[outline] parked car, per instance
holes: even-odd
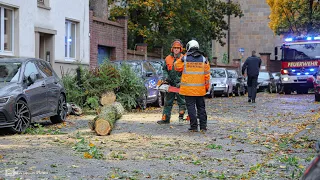
[[[233,87],[233,93],[237,96],[244,95],[246,92],[245,86],[244,77],[239,74],[237,70],[227,70],[231,78],[232,83]]]
[[[52,123],[59,123],[65,120],[67,112],[67,108],[65,90],[62,82],[53,70],[49,63],[39,59],[29,58],[5,58],[0,60],[0,128],[9,127],[13,132],[18,133],[24,132],[32,122],[49,116]]]
[[[155,59],[151,60],[148,60],[149,63],[150,61],[150,63],[156,71],[156,72],[160,79],[161,78],[163,77],[163,69],[162,69],[165,62],[164,60],[160,59]]]
[[[212,82],[212,86],[214,89],[214,94],[217,95],[222,95],[222,94],[228,97],[228,96],[232,95],[233,86],[232,83],[230,76],[226,68],[211,68],[210,71],[213,81]]]
[[[280,74],[280,72],[273,72],[272,74],[271,72],[273,79],[274,77],[275,84],[276,84],[274,89],[273,89],[275,93],[282,93],[283,91],[281,79]]]
[[[214,85],[214,81],[211,75],[210,76],[210,86],[206,94],[206,96],[210,97],[208,98],[213,98],[214,96],[214,90],[213,85],[214,87],[213,83]]]
[[[260,72],[259,73],[258,80],[257,91],[267,91],[271,93],[272,93],[276,86],[276,84],[273,77],[270,72],[264,71]]]
[[[162,100],[164,99],[163,94],[159,91],[155,89],[159,79],[160,79],[156,72],[156,71],[148,61],[144,60],[126,60],[124,61],[118,61],[112,62],[119,65],[126,64],[130,66],[133,72],[134,72],[138,75],[137,76],[141,78],[145,85],[147,94],[145,94],[141,97],[142,98],[137,100],[143,110],[147,107],[147,104],[153,104],[159,107],[163,106],[164,101]]]

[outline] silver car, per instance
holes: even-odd
[[[65,120],[67,112],[66,97],[64,86],[49,64],[43,60],[31,58],[6,58],[4,59],[0,59],[0,128],[9,127],[13,132],[18,133],[24,132],[26,129],[33,121],[41,119],[45,117],[49,117],[53,123],[63,122]]]
[[[222,95],[222,94],[228,97],[228,96],[232,95],[233,87],[232,83],[231,76],[228,72],[226,68],[211,68],[210,71],[212,78],[211,84],[215,95]]]

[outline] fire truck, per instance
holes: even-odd
[[[290,94],[295,91],[299,94],[307,94],[309,89],[309,88],[313,88],[313,84],[315,76],[318,70],[320,63],[320,36],[307,36],[303,37],[287,37],[281,47],[281,73],[280,77],[281,79],[282,89],[285,94]],[[277,58],[278,48],[275,48],[275,54]]]

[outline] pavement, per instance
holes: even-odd
[[[208,117],[208,129],[207,133],[195,132],[188,132],[189,125],[186,121],[182,126],[178,121],[178,106],[174,105],[171,123],[167,125],[159,125],[155,122],[160,119],[162,109],[150,107],[146,110],[127,113],[117,122],[115,127],[109,136],[98,136],[88,128],[87,122],[95,116],[69,116],[67,121],[63,124],[53,125],[46,121],[40,122],[41,127],[33,130],[28,134],[7,134],[0,130],[0,179],[132,179],[299,179],[313,158],[317,155],[314,145],[319,138],[319,103],[314,102],[314,94],[296,95],[285,95],[262,93],[258,93],[256,103],[248,103],[246,96],[236,97],[220,97],[206,100],[206,106]],[[88,152],[95,152],[101,156],[88,157],[81,149],[86,145],[91,148]],[[86,142],[79,145],[82,138]]]

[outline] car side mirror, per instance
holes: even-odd
[[[146,72],[146,76],[149,77],[150,77],[154,74],[151,72]]]
[[[27,82],[28,86],[34,83],[36,80],[37,79],[35,74],[33,73],[31,73],[27,78]]]

